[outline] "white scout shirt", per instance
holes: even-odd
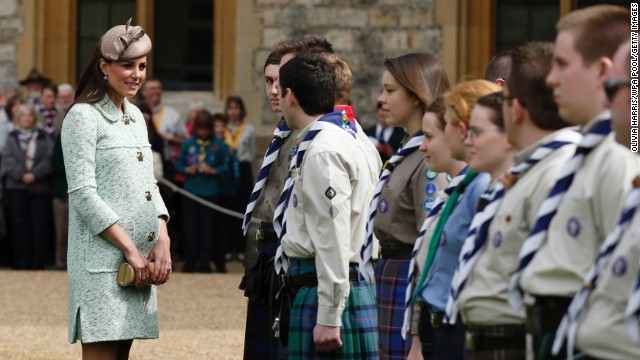
[[[349,262],[357,263],[365,234],[368,206],[372,198],[380,169],[380,162],[374,163],[369,162],[365,148],[360,139],[354,139],[349,133],[337,127],[334,129],[326,129],[321,131],[312,142],[304,155],[299,175],[295,177],[287,212],[287,231],[282,240],[282,247],[287,257],[304,259],[315,258],[316,269],[318,278],[318,308],[317,323],[326,326],[341,326],[341,318],[349,292]],[[303,140],[312,124],[300,132],[298,139]]]

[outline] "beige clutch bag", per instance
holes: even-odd
[[[135,286],[135,272],[132,266],[129,263],[125,262],[120,265],[117,276],[117,281],[120,286]],[[154,262],[149,262],[149,268],[150,272],[154,272]]]

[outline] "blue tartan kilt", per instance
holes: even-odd
[[[316,325],[318,306],[317,287],[302,287],[296,294],[291,307],[288,350],[290,359],[358,359],[362,360],[369,359],[379,359],[377,341],[377,319],[373,289],[363,280],[350,282],[350,293],[347,299],[342,317],[342,325],[340,329],[340,337],[343,344],[339,350],[332,352],[316,352],[313,337],[313,330]],[[294,275],[307,272],[315,271],[314,260],[296,260],[292,259],[289,274]]]
[[[271,330],[274,319],[270,312],[268,301],[248,301],[247,312],[244,347],[244,360],[277,360],[280,346],[279,339],[274,337]]]
[[[401,332],[404,316],[404,307],[408,276],[408,271],[410,260],[381,259],[378,262],[375,273],[376,279],[376,292],[378,319],[380,359],[394,359],[403,360],[407,358],[411,345],[411,337],[408,335],[406,340],[402,338]]]

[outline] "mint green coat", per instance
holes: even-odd
[[[62,143],[69,195],[68,276],[69,298],[68,318],[69,342],[73,343],[80,339],[84,343],[142,338],[158,338],[157,301],[156,286],[150,286],[140,289],[133,287],[120,287],[116,282],[118,266],[125,261],[122,251],[98,234],[117,222],[135,243],[143,255],[147,256],[157,241],[160,223],[159,216],[168,214],[153,175],[153,160],[144,119],[140,111],[125,99],[124,105],[126,117],[122,115],[111,100],[106,96],[98,104],[79,104],[72,107],[66,116],[62,129]]]

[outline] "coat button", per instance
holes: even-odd
[[[155,236],[155,232],[150,232],[148,236],[148,241],[150,242],[154,240]]]
[[[143,153],[140,151],[138,151],[137,154],[137,160],[140,162],[142,162],[144,158]]]
[[[146,191],[145,194],[145,198],[146,196],[147,201],[151,201],[152,197],[152,196],[150,191]]]

